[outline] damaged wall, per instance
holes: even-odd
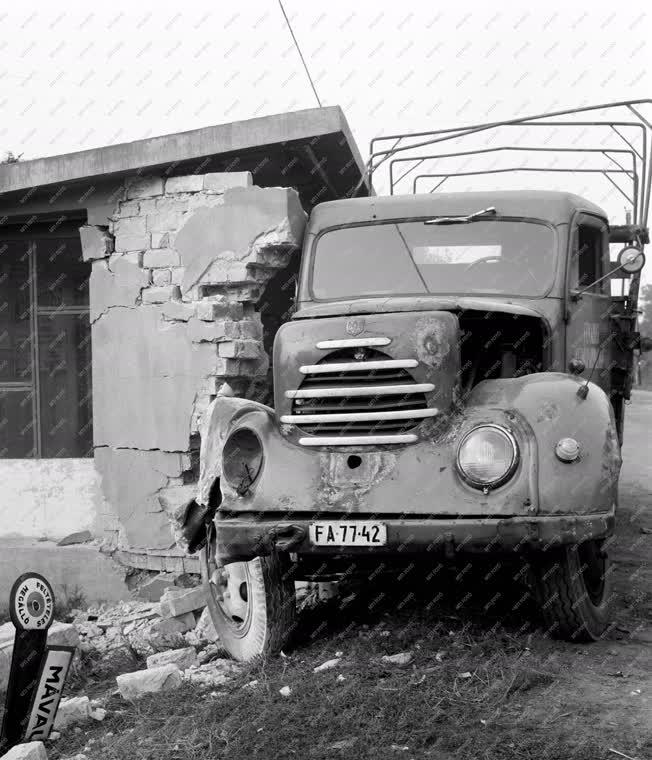
[[[192,483],[197,476],[198,432],[201,416],[225,381],[240,395],[258,399],[269,396],[268,377],[269,358],[263,347],[271,342],[264,329],[277,325],[283,315],[261,320],[261,310],[278,299],[264,297],[265,284],[296,260],[305,227],[305,216],[294,189],[253,187],[250,173],[216,173],[176,177],[139,177],[128,180],[108,228],[87,226],[80,229],[85,260],[92,261],[90,300],[92,331],[95,465],[101,476],[107,507],[101,521],[107,540],[132,547],[167,548],[173,545],[169,516],[192,495]]]

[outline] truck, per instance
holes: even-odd
[[[389,169],[389,193],[324,202],[312,209],[304,241],[294,314],[278,331],[273,346],[274,408],[243,398],[216,396],[205,418],[201,442],[201,469],[196,498],[188,505],[183,530],[190,551],[200,551],[208,608],[222,644],[233,658],[246,661],[281,651],[296,627],[295,580],[335,576],[344,568],[398,564],[413,559],[434,565],[437,559],[472,554],[527,557],[530,583],[547,633],[572,641],[595,641],[609,631],[610,582],[608,540],[614,531],[626,403],[630,397],[638,337],[636,327],[640,273],[644,263],[651,175],[645,137],[652,126],[639,111],[644,101],[627,101],[412,135],[393,135],[373,140],[367,170],[369,182],[382,164]],[[592,181],[607,178],[632,202],[623,224],[613,225],[598,204],[565,190],[510,189],[443,192],[440,185],[455,178],[474,183],[481,173],[583,171]],[[415,176],[411,193],[395,192],[409,173],[453,157],[466,161],[486,153],[502,154],[523,150],[586,154],[615,161],[619,169],[523,165],[458,172],[440,170]],[[600,148],[504,145],[461,151],[458,143],[474,135],[546,127],[551,131],[582,129],[620,135],[625,148]],[[457,150],[430,155],[431,145],[453,141]],[[614,109],[635,114],[636,120],[615,120]]]

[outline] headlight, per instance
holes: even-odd
[[[459,445],[457,453],[457,467],[460,474],[470,485],[479,488],[489,488],[499,486],[512,476],[517,466],[519,453],[516,441],[512,435],[505,429],[496,425],[484,425],[475,428],[466,434]]]
[[[257,435],[250,428],[240,428],[230,435],[223,448],[222,457],[222,474],[226,481],[236,490],[239,495],[244,496],[259,476],[263,465],[263,452],[262,445]]]

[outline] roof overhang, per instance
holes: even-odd
[[[97,179],[117,179],[136,174],[163,173],[167,176],[226,171],[251,171],[255,185],[264,186],[291,186],[298,190],[305,207],[310,208],[319,202],[351,196],[364,171],[364,164],[341,108],[334,106],[273,115],[61,155],[0,165],[0,195],[5,202],[36,188],[50,194],[63,185],[81,193]],[[368,195],[368,188],[364,184],[357,195]]]

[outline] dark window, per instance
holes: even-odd
[[[586,224],[577,226],[576,243],[571,264],[571,288],[580,289],[586,288],[603,276],[604,272],[603,262],[604,258],[605,240],[602,230],[597,226]],[[599,293],[607,292],[605,288],[605,281],[590,288],[588,292]]]
[[[91,357],[88,293],[89,266],[82,258],[79,236],[72,229],[69,234],[41,236],[30,229],[26,234],[6,232],[0,242],[0,458],[45,457],[83,457],[92,455]]]

